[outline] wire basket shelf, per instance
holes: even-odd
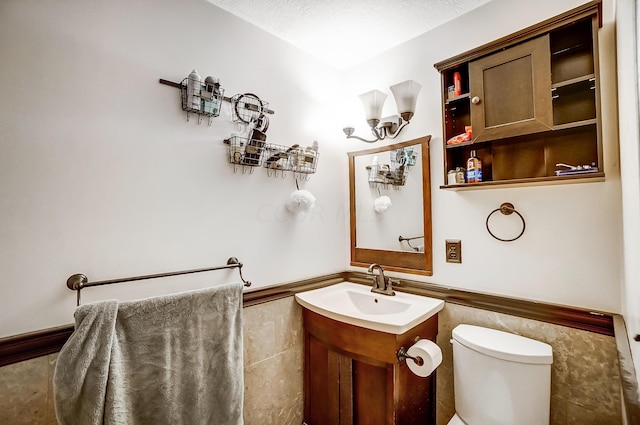
[[[185,77],[180,84],[182,104],[182,109],[189,113],[195,113],[199,115],[199,122],[202,116],[206,116],[210,118],[219,116],[221,111],[221,106],[224,99],[224,88],[208,84],[204,84],[197,82],[193,87],[189,87],[188,83],[189,79]],[[212,123],[210,119],[209,125]],[[189,114],[186,118],[189,119]]]
[[[310,148],[302,148],[295,146],[290,147],[276,144],[269,143],[259,140],[236,136],[234,136],[224,141],[228,144],[228,161],[233,164],[236,171],[238,166],[242,166],[244,172],[246,167],[262,167],[266,168],[269,174],[275,174],[287,172],[299,173],[305,175],[316,173],[320,153]]]
[[[366,166],[369,177],[369,186],[372,188],[382,188],[387,189],[391,187],[398,190],[406,184],[406,180],[409,173],[409,167],[415,165],[416,161],[416,155],[412,147],[401,148],[390,151],[390,164],[380,164],[376,166],[374,171],[372,166]]]

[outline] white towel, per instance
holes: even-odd
[[[242,284],[229,284],[207,289],[119,304],[114,300],[80,306],[76,311],[76,329],[59,354],[54,375],[54,398],[57,418],[61,425],[108,424],[137,425],[211,425],[243,425],[242,413],[244,389],[243,373],[242,323]]]

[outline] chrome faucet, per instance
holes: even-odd
[[[367,273],[370,275],[373,281],[373,286],[371,292],[392,296],[395,295],[392,286],[393,280],[384,276],[384,272],[383,268],[378,264],[374,263],[370,265]],[[378,276],[373,272],[377,269],[379,272]]]

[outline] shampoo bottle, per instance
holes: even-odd
[[[470,157],[467,161],[467,183],[475,183],[482,182],[482,165],[480,159],[477,158],[475,149],[470,152]]]

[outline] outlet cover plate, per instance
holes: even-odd
[[[453,263],[462,263],[461,240],[446,240],[446,262]]]

